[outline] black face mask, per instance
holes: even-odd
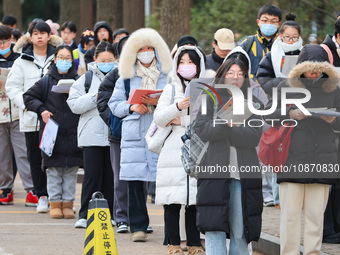
[[[212,50],[212,56],[213,60],[221,64],[223,63],[224,59],[224,58],[219,57],[216,53],[214,47]]]

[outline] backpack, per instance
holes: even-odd
[[[253,35],[249,36],[248,36],[246,40],[246,44],[244,49],[249,56],[249,52],[252,46],[255,39],[255,36]]]
[[[42,102],[45,102],[47,98],[48,94],[48,82],[49,76],[47,73],[42,79],[42,88],[43,86],[42,95]],[[84,86],[85,88],[85,92],[88,93],[89,89],[90,88],[93,74],[91,71],[87,71],[85,74],[85,82]],[[78,75],[77,77],[79,77]]]
[[[181,158],[183,166],[187,174],[191,177],[198,178],[198,174],[195,167],[201,164],[205,158],[209,145],[209,141],[206,142],[202,141],[200,137],[196,134],[194,127],[196,123],[196,119],[192,123],[187,126],[185,133],[181,138],[184,144],[181,148]],[[214,118],[216,118],[217,109],[217,105],[214,104]]]
[[[111,136],[115,139],[121,139],[121,136],[122,120],[124,118],[120,118],[112,114],[111,110],[110,112],[109,118],[110,132]],[[126,98],[127,99],[128,99],[130,90],[130,79],[124,79],[125,94]]]
[[[288,155],[289,148],[291,140],[291,134],[293,130],[294,124],[285,124],[282,126],[275,126],[264,132],[261,137],[259,149],[258,156],[264,165],[275,167],[274,172],[280,172],[281,167],[285,165]]]

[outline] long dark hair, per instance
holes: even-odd
[[[250,86],[249,75],[249,62],[246,56],[243,54],[239,52],[235,52],[228,57],[219,68],[216,73],[214,81],[214,84],[223,83],[224,83],[226,74],[228,72],[232,65],[236,64],[240,67],[245,76],[245,80],[241,88],[242,91],[246,99],[247,95],[247,90]]]
[[[99,54],[99,53],[107,51],[113,54],[114,56],[115,54],[113,47],[111,43],[105,41],[101,41],[96,47],[94,54],[95,57],[97,58]]]
[[[196,66],[196,76],[192,77],[194,78],[198,78],[201,71],[200,61],[201,61],[200,57],[199,56],[195,50],[186,49],[186,50],[181,51],[181,52],[178,57],[177,62],[177,68],[178,68],[179,65],[182,57],[183,57],[183,55],[187,53],[188,54],[190,59]],[[184,93],[186,86],[184,82],[186,79],[183,78],[177,71],[177,69],[176,69],[177,76],[180,78],[183,90]]]

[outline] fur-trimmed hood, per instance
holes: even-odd
[[[156,55],[158,69],[165,74],[168,74],[171,70],[171,65],[172,61],[169,48],[163,39],[156,30],[149,28],[143,28],[138,30],[131,34],[129,38],[126,42],[123,48],[119,61],[119,76],[125,79],[133,78],[135,75],[135,66],[137,55],[139,49],[145,46],[152,46],[155,50],[155,57]]]
[[[308,44],[304,46],[301,52],[298,57],[297,64],[291,71],[288,76],[288,80],[287,82],[290,87],[306,88],[306,86],[301,78],[304,73],[308,71],[316,71],[321,72],[327,75],[327,79],[322,79],[326,81],[324,81],[321,86],[322,90],[326,93],[330,93],[336,89],[338,85],[340,80],[340,76],[335,67],[329,63],[328,56],[325,50],[319,45]]]
[[[24,47],[29,44],[33,44],[32,43],[30,36],[27,34],[26,34],[21,37],[20,38],[16,43],[13,48],[13,51],[16,52],[21,52]],[[55,47],[57,47],[63,44],[63,41],[61,37],[55,35],[51,35],[50,40],[47,42],[51,45]]]

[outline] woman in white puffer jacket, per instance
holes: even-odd
[[[190,116],[188,115],[189,97],[185,98],[184,92],[191,79],[205,77],[205,70],[204,57],[200,50],[194,46],[183,46],[178,49],[173,61],[173,71],[172,84],[166,85],[160,98],[154,114],[154,121],[158,126],[163,127],[170,124],[172,125],[172,132],[166,140],[160,154],[157,167],[156,188],[156,204],[164,206],[165,232],[164,245],[168,245],[168,254],[182,254],[180,249],[179,218],[180,210],[182,205],[186,205],[186,210],[185,214],[188,254],[205,254],[200,243],[200,234],[196,227],[196,203],[197,183],[196,179],[188,176],[183,167],[180,156],[182,143],[181,136],[184,135],[186,126],[190,123]],[[173,94],[171,90],[175,89],[174,103],[171,104]]]

